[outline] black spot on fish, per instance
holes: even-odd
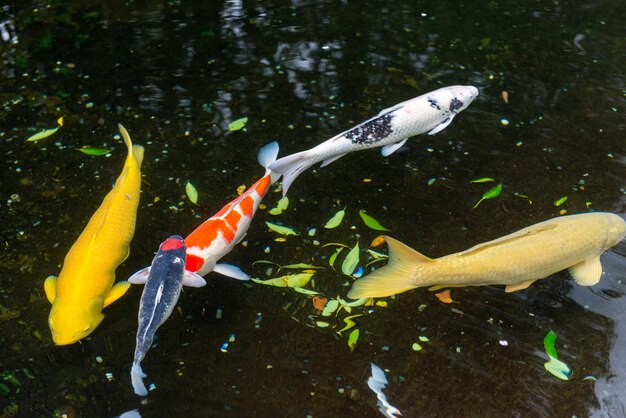
[[[431,106],[432,107],[438,109],[436,110],[441,110],[441,108],[439,105],[437,100],[433,98],[429,97],[427,99]]]
[[[458,99],[455,97],[451,100],[450,105],[450,110],[451,112],[455,112],[463,107],[463,102]]]
[[[392,116],[389,112],[362,124],[346,132],[345,137],[349,139],[354,144],[365,145],[369,145],[385,139],[392,133],[391,122]]]

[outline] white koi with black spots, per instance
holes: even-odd
[[[449,125],[457,114],[467,108],[478,95],[478,88],[471,86],[456,85],[442,88],[398,104],[382,111],[374,117],[308,150],[281,158],[269,165],[270,171],[283,175],[283,196],[287,193],[290,186],[300,173],[322,160],[321,168],[351,152],[382,146],[382,155],[387,156],[399,149],[409,138],[427,132],[431,135],[441,131]]]
[[[154,258],[150,269],[144,269],[134,274],[128,281],[134,284],[145,284],[140,301],[138,320],[138,326],[133,363],[131,370],[131,381],[136,395],[147,396],[147,391],[142,379],[146,377],[141,367],[141,363],[152,344],[156,330],[169,318],[178,300],[183,284],[192,287],[200,287],[206,284],[205,280],[199,275],[185,270],[186,252],[186,247],[182,237],[174,235],[163,242]]]

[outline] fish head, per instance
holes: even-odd
[[[478,89],[473,86],[456,85],[445,88],[445,98],[438,99],[440,103],[447,104],[450,112],[458,113],[464,110],[475,100],[479,93]]]
[[[83,303],[74,303],[70,301],[65,302],[61,299],[57,298],[54,303],[50,312],[48,321],[52,336],[53,341],[58,345],[67,345],[75,343],[93,332],[103,319],[104,315],[102,314],[103,302],[102,298],[96,298],[87,304]]]
[[[625,238],[626,234],[626,221],[621,216],[613,214],[609,214],[607,221],[607,237],[605,247],[607,249],[615,245]]]
[[[180,250],[181,248],[184,251],[186,248],[183,238],[177,235],[173,235],[168,238],[160,244],[159,250],[162,251]]]

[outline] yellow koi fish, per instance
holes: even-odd
[[[432,286],[431,290],[449,287],[492,285],[506,285],[506,293],[527,288],[535,281],[549,276],[567,268],[578,285],[589,286],[599,283],[602,273],[600,254],[620,242],[626,235],[626,222],[618,215],[600,212],[558,217],[533,225],[495,240],[480,244],[465,251],[434,259],[429,258],[390,237],[385,237],[389,248],[388,264],[354,283],[348,294],[349,298],[385,297],[419,287]]]
[[[48,321],[53,340],[58,345],[71,344],[89,335],[100,323],[104,317],[102,309],[121,297],[131,285],[126,282],[115,283],[115,269],[129,256],[129,245],[134,233],[140,190],[141,177],[140,168],[143,159],[144,147],[137,145],[133,146],[127,131],[122,125],[118,126],[129,152],[122,171],[113,188],[106,197],[66,256],[59,277],[50,276],[45,280],[44,287],[46,295],[52,306]]]

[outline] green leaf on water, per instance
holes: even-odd
[[[323,267],[321,267],[309,264],[303,263],[298,263],[296,264],[292,264],[281,266],[280,269],[323,269]]]
[[[381,225],[380,222],[370,215],[365,212],[364,210],[360,210],[359,212],[360,216],[364,222],[369,228],[380,231],[390,231],[390,230]]]
[[[287,236],[290,235],[299,235],[296,231],[291,228],[279,225],[266,221],[265,222],[269,229],[279,234]]]
[[[358,339],[359,337],[359,330],[358,328],[353,330],[350,334],[348,338],[348,342],[347,342],[351,352],[356,348]]]
[[[334,268],[334,264],[336,259],[339,254],[343,249],[343,247],[339,247],[331,256],[329,259],[329,265]]]
[[[327,317],[333,314],[339,307],[339,303],[336,299],[332,299],[327,302],[324,307],[322,314],[322,316]]]
[[[472,209],[475,209],[483,200],[492,199],[499,196],[501,192],[502,188],[502,184],[497,184],[499,185],[495,186],[484,193],[482,197],[476,204]]]
[[[300,287],[294,287],[293,290],[299,293],[307,295],[317,295],[320,293],[315,291]]]
[[[289,200],[287,196],[282,197],[277,203],[276,207],[273,208],[268,211],[272,215],[279,215],[288,208],[289,202]]]
[[[242,118],[238,119],[229,123],[228,128],[229,132],[241,130],[246,124],[248,120],[247,116]]]
[[[342,272],[346,275],[350,276],[356,268],[359,262],[359,244],[358,241],[350,251],[346,257],[342,265]]]
[[[496,181],[492,178],[485,177],[476,179],[470,181],[470,183],[482,183]]]
[[[301,288],[309,283],[313,275],[312,273],[298,273],[300,274],[287,275],[279,277],[273,279],[263,280],[252,278],[251,280],[256,283],[271,286],[278,287],[282,287]]]
[[[324,226],[324,228],[330,229],[335,228],[340,225],[344,217],[346,208],[344,206],[344,209],[338,211],[328,220]]]
[[[198,195],[198,193],[195,187],[192,183],[188,181],[185,187],[186,193],[190,201],[195,204],[197,203]]]
[[[568,197],[566,196],[564,196],[560,198],[556,200],[555,200],[554,204],[557,208],[558,207],[564,203],[568,200]]]
[[[547,334],[544,339],[544,348],[549,358],[548,362],[544,363],[544,368],[550,373],[556,377],[563,380],[568,380],[571,374],[571,370],[566,364],[559,360],[555,346],[555,343],[557,336],[551,329]]]
[[[343,332],[356,326],[356,322],[352,319],[359,317],[364,316],[364,314],[358,314],[350,316],[344,318],[343,320],[345,324],[344,328],[343,328],[336,333],[340,334]]]
[[[50,136],[56,132],[59,128],[60,127],[55,127],[57,128],[47,129],[42,131],[29,137],[26,141],[28,142],[32,142],[40,140]]]
[[[96,156],[100,156],[105,155],[113,151],[111,150],[113,149],[95,148],[86,146],[81,148],[77,148],[77,150],[87,155]]]

